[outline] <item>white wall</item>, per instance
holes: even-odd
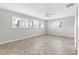
[[[3,42],[14,41],[19,38],[28,37],[36,36],[40,35],[45,34],[45,29],[43,28],[12,28],[12,22],[11,24],[12,20],[12,16],[18,16],[23,17],[27,19],[35,19],[39,20],[36,18],[32,18],[34,17],[27,16],[17,13],[9,11],[4,10],[0,10],[0,44],[5,43]],[[44,21],[42,20],[38,19],[40,20],[38,21]]]
[[[46,21],[44,22],[48,25],[44,25],[47,27],[45,28],[12,28],[12,16],[17,16],[22,17],[28,19],[36,19],[40,21],[44,21],[33,17],[24,15],[17,13],[13,12],[0,9],[0,44],[10,41],[14,41],[19,39],[17,38],[21,38],[28,37],[26,38],[36,36],[44,34],[46,34],[46,32],[49,34],[59,35],[64,36],[74,37],[74,20],[75,22],[74,16],[64,18],[52,20]],[[63,20],[63,24],[62,28],[53,28],[52,25],[53,21],[57,21],[58,20]]]
[[[78,23],[77,21],[78,30],[77,28],[78,34],[78,41],[79,39],[79,2],[78,4],[78,9],[77,14],[78,12],[77,17],[77,19]]]
[[[73,16],[69,16],[71,17],[67,17],[59,19],[51,20],[47,22],[48,32],[48,34],[52,34],[59,35],[63,36],[74,37],[74,25],[75,17]],[[59,21],[57,20],[63,20],[62,28],[56,28],[52,27],[52,23],[55,21]]]

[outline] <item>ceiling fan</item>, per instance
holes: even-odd
[[[71,3],[66,5],[67,8],[72,7],[76,4],[75,3]]]
[[[56,13],[49,11],[47,11],[45,15],[46,18],[48,18]]]

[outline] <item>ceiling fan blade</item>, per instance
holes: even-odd
[[[71,3],[65,6],[68,8],[71,7],[75,5],[75,3]]]
[[[56,13],[51,13],[48,15],[54,15]]]

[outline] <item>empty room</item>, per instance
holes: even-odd
[[[76,45],[75,33],[73,32],[75,32],[75,28],[76,12],[76,7],[75,3],[0,3],[0,55],[75,55],[77,54]]]

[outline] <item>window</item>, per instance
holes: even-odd
[[[28,25],[28,20],[24,23],[26,24],[26,28],[30,27]]]
[[[58,21],[53,21],[52,26],[54,28],[58,28],[59,25]]]
[[[15,28],[28,28],[28,19],[18,17],[12,16],[12,27]]]
[[[38,28],[39,26],[39,22],[35,20],[34,19],[33,26],[33,27]]]
[[[62,27],[62,20],[58,20],[60,21],[53,21],[52,25],[54,29],[55,28]]]
[[[12,24],[13,28],[34,28],[32,27],[37,28],[44,28],[44,22],[36,20],[31,20],[19,17],[12,16]]]
[[[38,27],[41,28],[41,23],[40,21]]]
[[[31,27],[33,27],[33,21],[28,20],[30,21],[28,21],[28,26]]]
[[[38,28],[44,28],[44,22],[35,20],[33,23],[33,27]]]
[[[41,28],[44,28],[44,22],[41,22],[40,26],[41,24]]]
[[[21,25],[21,19],[18,17],[14,17],[13,15],[12,20],[12,27],[15,28],[22,26]]]
[[[28,28],[28,19],[21,18],[21,28]]]
[[[63,22],[61,19],[59,22],[59,26],[61,29]]]

